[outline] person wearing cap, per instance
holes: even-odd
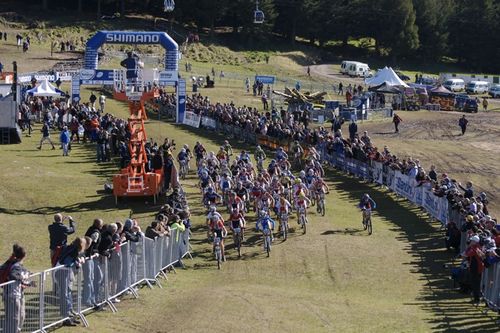
[[[63,156],[68,156],[69,151],[70,139],[70,134],[67,126],[64,126],[60,134],[60,141],[63,151]]]
[[[463,256],[468,259],[469,265],[469,281],[471,285],[473,295],[473,299],[474,303],[479,303],[481,294],[480,288],[481,282],[481,277],[484,270],[484,265],[483,260],[484,254],[481,248],[480,243],[480,239],[478,235],[475,235],[469,238],[470,243],[469,247],[465,251]]]

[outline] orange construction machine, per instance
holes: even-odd
[[[158,96],[157,90],[153,90],[146,92],[128,92],[127,94],[130,112],[130,116],[128,119],[129,130],[131,135],[128,148],[131,159],[129,165],[121,170],[120,174],[113,176],[113,193],[117,204],[120,197],[129,197],[152,196],[155,204],[158,196],[163,188],[163,183],[164,179],[163,168],[154,172],[146,172],[147,157],[145,149],[145,145],[147,138],[144,126],[144,122],[147,118],[144,106],[144,102]]]

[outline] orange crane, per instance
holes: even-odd
[[[147,118],[144,106],[145,101],[154,98],[158,96],[158,91],[154,88],[152,91],[131,93],[127,94],[130,112],[130,116],[128,120],[129,133],[131,134],[128,147],[131,159],[129,165],[121,170],[120,174],[113,176],[113,193],[115,197],[115,202],[118,203],[118,197],[137,197],[152,196],[155,203],[163,187],[164,176],[163,172],[163,168],[154,172],[146,172],[146,165],[148,162],[145,146],[147,139],[144,123]]]

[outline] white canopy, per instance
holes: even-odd
[[[55,87],[46,80],[44,80],[41,84],[34,88],[27,91],[29,95],[37,96],[52,97],[57,97],[61,96],[61,93],[57,91]]]
[[[392,68],[388,67],[384,67],[384,68],[378,71],[374,77],[366,79],[365,83],[370,86],[376,86],[380,85],[384,83],[389,86],[410,87],[406,83],[399,78]]]

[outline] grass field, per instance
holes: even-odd
[[[218,272],[206,239],[199,192],[192,175],[185,183],[193,213],[193,233],[194,261],[186,261],[187,268],[169,276],[169,281],[162,281],[164,289],[141,290],[139,299],[122,302],[118,306],[119,313],[101,312],[89,316],[90,329],[76,328],[58,330],[62,332],[112,332],[118,329],[123,332],[192,332],[431,332],[498,332],[497,316],[483,313],[471,305],[468,298],[452,290],[449,271],[442,266],[451,262],[452,254],[444,250],[440,225],[431,221],[418,209],[380,189],[330,170],[327,177],[332,192],[327,197],[327,215],[322,217],[312,213],[307,236],[295,231],[285,243],[277,239],[270,258],[264,256],[260,237],[252,231],[243,249],[243,258],[238,260],[229,245],[228,260]],[[48,225],[56,212],[72,215],[78,223],[78,235],[82,234],[96,216],[108,223],[127,218],[131,209],[143,228],[149,224],[159,207],[140,200],[129,200],[115,207],[113,198],[102,190],[119,168],[115,162],[96,164],[93,145],[75,145],[69,157],[63,158],[60,150],[51,151],[47,145],[40,152],[35,148],[40,137],[39,124],[32,138],[25,137],[20,145],[1,146],[0,224],[3,231],[0,240],[0,257],[7,258],[13,242],[19,242],[29,249],[26,264],[33,272],[48,267]],[[499,153],[497,145],[500,129],[499,113],[470,115],[470,126],[466,136],[458,137],[458,113],[404,112],[400,136],[392,134],[392,124],[387,120],[360,124],[360,131],[368,130],[377,147],[386,144],[399,155],[418,157],[425,167],[435,163],[439,172],[447,172],[462,182],[471,178],[478,188],[486,190],[491,198],[493,212],[498,216]],[[216,70],[249,75],[273,70],[278,75],[301,78],[305,77],[302,61],[303,53],[273,54],[268,65],[263,62],[242,66],[224,64],[215,66]],[[160,142],[166,137],[193,146],[196,140],[201,140],[214,150],[225,138],[221,135],[149,119],[146,126],[148,136]],[[5,64],[18,59],[21,72],[50,66],[56,59],[46,59],[47,45],[34,45],[30,53],[24,55],[13,46],[0,44],[0,60]],[[213,89],[200,91],[214,100],[259,106],[259,100],[243,92],[243,82],[228,79]],[[359,210],[354,206],[363,192],[371,192],[379,207],[374,217],[374,234],[369,236],[362,230]],[[128,112],[125,104],[108,99],[108,112],[124,118]],[[203,75],[213,67],[209,63],[193,62],[193,69]],[[248,148],[233,138],[232,145],[240,148]],[[315,78],[320,83],[330,83],[329,79]],[[86,89],[82,99],[87,101],[89,93]]]

